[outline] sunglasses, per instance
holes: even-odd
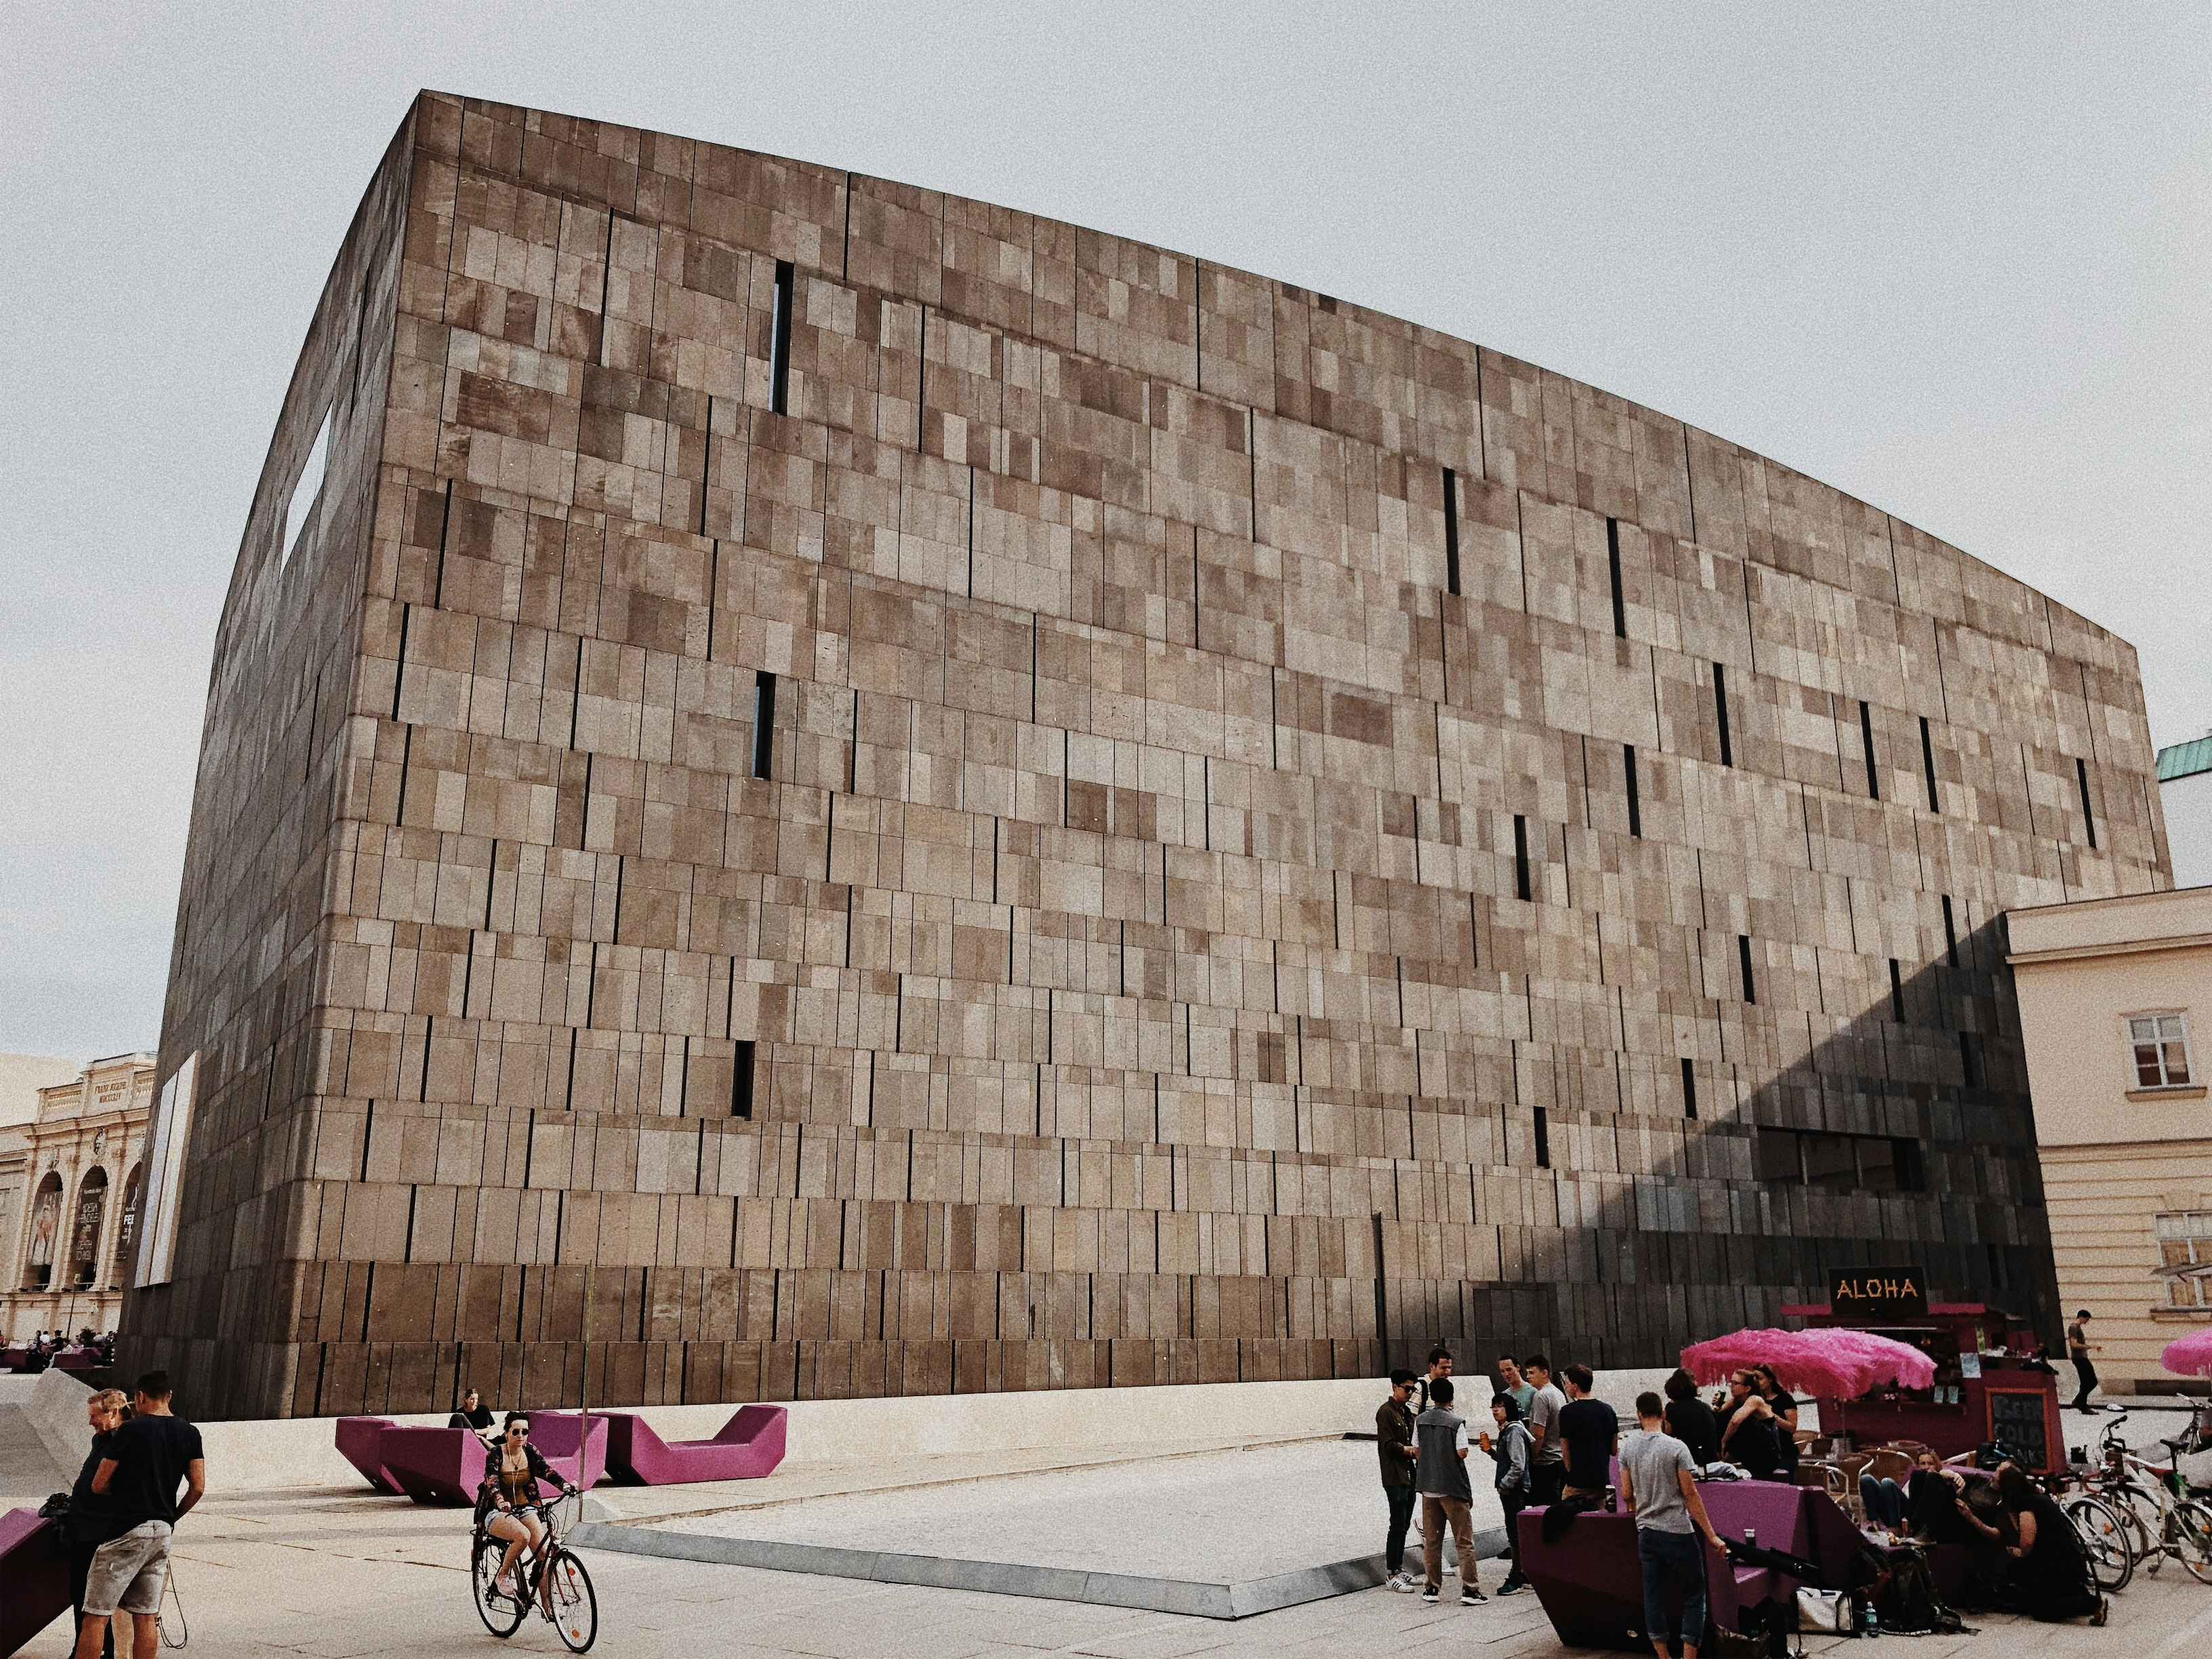
[[[520,1437],[526,1437],[530,1431],[528,1425],[514,1425],[509,1427],[507,1431],[507,1437],[512,1438]]]

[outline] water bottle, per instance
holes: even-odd
[[[1862,1599],[1861,1607],[1861,1635],[1865,1638],[1879,1638],[1881,1632],[1877,1610],[1871,1598]]]

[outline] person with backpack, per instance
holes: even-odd
[[[1457,1551],[1462,1606],[1483,1604],[1488,1599],[1479,1588],[1472,1520],[1472,1489],[1466,1468],[1470,1444],[1466,1422],[1450,1410],[1455,1392],[1450,1378],[1442,1376],[1431,1382],[1429,1393],[1431,1406],[1416,1419],[1417,1455],[1415,1480],[1422,1502],[1425,1577],[1422,1600],[1433,1606],[1440,1601],[1445,1527],[1449,1524]]]
[[[1512,1389],[1501,1388],[1492,1395],[1492,1412],[1498,1430],[1495,1444],[1487,1431],[1479,1436],[1479,1446],[1496,1463],[1495,1488],[1503,1512],[1510,1570],[1498,1593],[1503,1597],[1515,1595],[1528,1586],[1521,1570],[1518,1528],[1519,1515],[1531,1502],[1533,1492],[1533,1446],[1518,1397]]]
[[[1708,1548],[1725,1553],[1694,1482],[1697,1466],[1687,1445],[1664,1430],[1664,1402],[1657,1393],[1646,1390],[1637,1397],[1639,1429],[1625,1438],[1620,1451],[1622,1499],[1634,1514],[1644,1610],[1644,1632],[1660,1659],[1669,1659],[1668,1589],[1678,1587],[1682,1601],[1680,1635],[1683,1659],[1694,1659],[1706,1632],[1706,1563],[1697,1542],[1700,1533]]]

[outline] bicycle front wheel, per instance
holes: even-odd
[[[511,1596],[498,1590],[495,1584],[506,1547],[501,1540],[479,1533],[476,1540],[471,1574],[475,1604],[484,1626],[494,1636],[504,1638],[511,1636],[526,1617],[528,1607],[527,1594],[521,1592]]]
[[[2081,1540],[2094,1578],[2100,1591],[2114,1594],[2124,1589],[2132,1577],[2135,1561],[2126,1527],[2110,1505],[2095,1497],[2080,1496],[2065,1504],[2064,1512]]]
[[[598,1618],[595,1592],[586,1569],[575,1555],[563,1548],[547,1567],[546,1613],[564,1646],[573,1653],[582,1654],[591,1649],[597,1635]]]
[[[2193,1500],[2178,1503],[2172,1513],[2173,1546],[2185,1567],[2200,1582],[2212,1583],[2212,1510]]]

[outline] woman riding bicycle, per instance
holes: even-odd
[[[548,1531],[542,1514],[545,1502],[538,1483],[548,1483],[565,1496],[575,1490],[555,1473],[529,1439],[529,1413],[511,1411],[506,1414],[502,1436],[488,1449],[485,1477],[479,1498],[479,1510],[487,1515],[486,1531],[507,1544],[495,1586],[501,1595],[520,1598],[516,1578],[517,1562],[524,1549],[540,1549]]]

